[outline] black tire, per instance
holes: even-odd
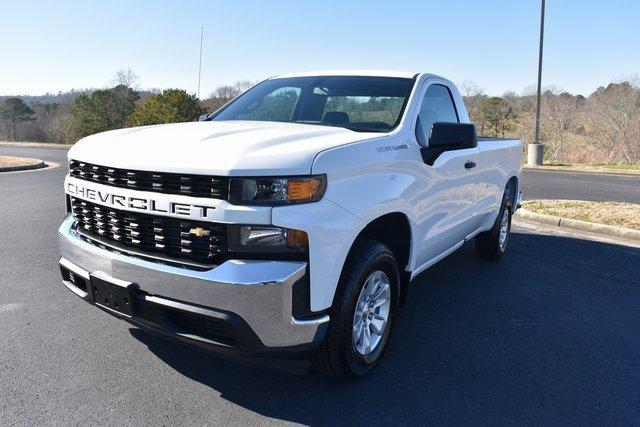
[[[475,238],[475,247],[478,257],[482,259],[493,260],[500,259],[505,253],[507,248],[511,230],[511,219],[513,211],[511,197],[509,191],[505,191],[502,202],[501,207],[495,222],[491,229],[485,232],[478,234]],[[506,210],[508,216],[507,237],[504,245],[500,245],[500,232],[502,220]]]
[[[382,358],[389,343],[397,309],[398,287],[400,278],[398,266],[393,254],[387,246],[374,240],[363,239],[357,243],[345,265],[336,292],[330,315],[331,319],[327,335],[316,352],[312,360],[312,366],[320,373],[341,379],[351,379],[361,377],[367,374],[377,366]],[[391,294],[391,304],[386,328],[379,343],[370,355],[364,357],[354,349],[352,331],[354,314],[359,294],[367,278],[376,270],[381,270],[386,274],[390,282]]]

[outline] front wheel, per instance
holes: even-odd
[[[358,243],[346,264],[337,290],[331,314],[331,323],[325,339],[318,350],[313,360],[313,365],[318,372],[342,379],[357,378],[365,375],[378,365],[388,344],[396,313],[399,270],[394,256],[387,246],[377,241],[365,240]]]

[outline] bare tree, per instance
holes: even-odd
[[[208,111],[213,112],[254,85],[256,83],[246,80],[238,81],[231,85],[223,85],[218,87],[210,94],[209,98],[205,99],[201,103]]]
[[[478,128],[479,132],[482,134],[484,130],[484,123],[483,118],[479,113],[480,106],[487,97],[484,93],[484,89],[472,81],[463,81],[458,86],[472,122],[474,122]]]
[[[237,92],[236,96],[243,93],[244,92],[256,84],[254,82],[247,80],[242,80],[235,83],[234,84],[234,88]]]
[[[640,118],[640,89],[627,82],[609,84],[606,88],[600,88],[589,97],[587,104],[588,129],[590,136],[596,144],[607,162],[635,162],[640,161],[640,126],[638,122]]]
[[[559,156],[569,141],[570,135],[575,133],[580,125],[579,122],[578,105],[577,98],[566,92],[556,95],[550,92],[544,92],[541,111],[542,119],[542,133],[548,156],[555,161],[559,160]]]
[[[210,98],[217,98],[223,100],[230,100],[237,96],[239,92],[233,85],[224,85],[217,87],[214,91],[210,96]]]
[[[139,80],[139,76],[130,68],[125,69],[121,69],[116,72],[112,81],[116,86],[121,85],[129,87],[133,87]]]
[[[478,95],[484,94],[484,89],[479,86],[475,81],[466,80],[459,83],[458,86],[460,92],[463,97],[467,98],[472,97]]]

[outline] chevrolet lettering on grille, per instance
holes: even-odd
[[[212,214],[216,207],[211,205],[186,203],[151,197],[140,192],[132,194],[121,193],[114,188],[98,185],[86,185],[71,178],[66,181],[66,193],[71,196],[90,201],[117,209],[139,212],[144,212],[157,215],[179,217],[203,220],[211,220]]]

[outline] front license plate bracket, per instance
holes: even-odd
[[[91,290],[94,302],[98,306],[127,317],[134,317],[136,309],[136,294],[138,287],[135,283],[124,281],[103,275],[98,272],[90,276]]]

